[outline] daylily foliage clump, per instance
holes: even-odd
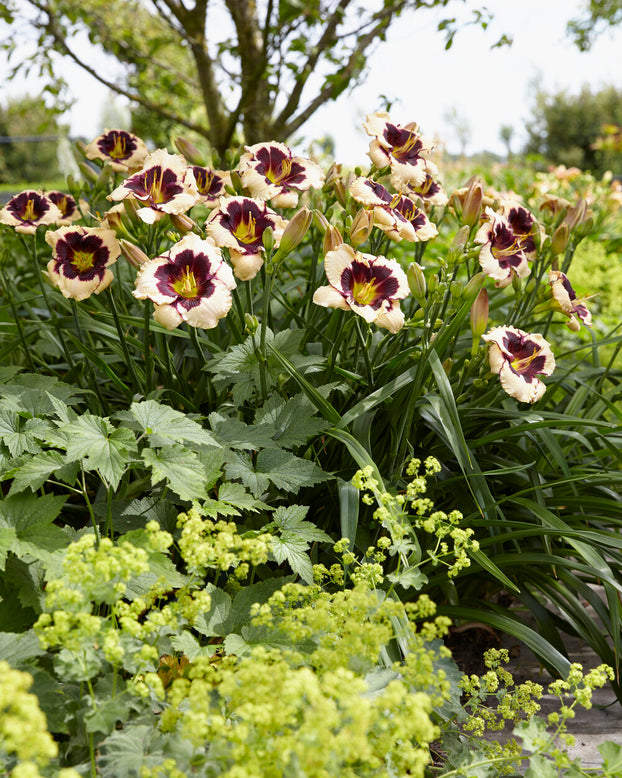
[[[513,696],[496,653],[484,678],[463,678],[470,713],[459,704],[459,672],[441,641],[451,638],[451,618],[515,631],[537,654],[579,697],[608,678],[622,697],[618,676],[606,670],[584,677],[560,651],[563,614],[619,672],[622,560],[615,528],[622,526],[622,509],[612,490],[619,479],[618,336],[608,333],[614,356],[606,366],[598,361],[598,296],[587,306],[593,289],[573,288],[573,255],[580,241],[614,223],[620,204],[604,182],[535,175],[528,186],[498,190],[479,175],[451,184],[439,153],[414,122],[402,125],[378,111],[365,119],[370,164],[348,171],[272,141],[247,146],[223,159],[178,137],[175,150],[154,149],[126,130],[111,129],[81,148],[83,181],[69,181],[67,190],[18,192],[0,212],[1,276],[6,301],[0,332],[0,458],[0,565],[7,573],[1,597],[16,602],[9,629],[0,608],[0,637],[25,649],[13,657],[33,673],[35,691],[63,748],[35,755],[31,773],[19,772],[20,753],[11,741],[0,754],[13,778],[53,774],[62,766],[97,776],[328,776],[452,775],[528,757],[517,743],[489,749],[471,736],[496,718],[482,709],[495,694],[533,757],[532,769],[569,763],[550,738],[534,748],[525,722],[535,721],[539,690],[522,686]],[[502,602],[508,593],[541,620],[550,643]],[[605,586],[610,609],[603,609],[593,584]],[[601,621],[582,620],[584,598]],[[51,689],[67,721],[48,704]]]

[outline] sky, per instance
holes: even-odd
[[[581,53],[566,34],[566,21],[580,14],[582,0],[488,0],[494,19],[486,31],[474,26],[461,27],[450,50],[446,51],[444,35],[436,30],[438,21],[450,11],[463,19],[471,18],[473,8],[481,7],[481,0],[468,0],[462,5],[450,5],[448,9],[404,14],[388,32],[387,41],[378,45],[369,60],[366,78],[360,86],[319,110],[303,128],[302,148],[309,140],[329,134],[336,140],[336,160],[348,164],[365,164],[368,139],[361,125],[366,115],[384,107],[380,95],[392,100],[391,119],[397,123],[417,122],[425,135],[435,137],[452,153],[460,152],[460,144],[446,114],[453,111],[471,127],[466,153],[487,150],[504,155],[505,147],[499,136],[501,125],[513,126],[512,148],[518,152],[526,139],[525,126],[530,116],[537,88],[553,93],[563,89],[576,94],[584,84],[596,89],[610,85],[622,90],[622,26],[602,34],[589,53]],[[63,120],[69,123],[72,135],[91,139],[102,131],[106,106],[112,101],[107,89],[75,67],[66,71],[76,103]],[[32,78],[0,83],[0,104],[12,96],[38,92],[39,84]],[[490,49],[503,33],[513,38],[512,47]]]

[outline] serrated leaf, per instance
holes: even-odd
[[[213,412],[208,418],[212,428],[222,442],[232,449],[239,449],[249,451],[255,451],[265,447],[275,446],[272,437],[272,430],[265,427],[261,428],[248,425],[238,419]]]
[[[7,551],[11,551],[20,556],[30,554],[39,560],[48,560],[53,552],[68,545],[69,539],[62,529],[53,524],[66,500],[66,497],[48,495],[42,496],[20,494],[8,497],[0,502],[0,559],[3,568]]]
[[[132,726],[114,732],[101,743],[98,748],[99,755],[97,761],[98,772],[105,778],[135,778],[140,775],[143,767],[154,768],[162,763],[165,757],[157,727],[152,724],[133,724]]]
[[[26,373],[18,376],[9,383],[0,385],[0,407],[11,409],[20,412],[25,412],[33,416],[47,415],[55,413],[56,409],[51,401],[52,397],[64,405],[78,402],[80,391],[51,377],[32,373]]]
[[[235,596],[225,622],[223,623],[222,628],[225,634],[240,632],[242,628],[250,623],[250,613],[254,604],[265,604],[274,592],[278,590],[286,583],[290,582],[293,578],[280,576],[243,587]]]
[[[426,575],[417,567],[410,567],[398,573],[390,573],[387,577],[390,582],[397,584],[406,589],[411,588],[418,590],[422,588],[427,583],[428,579]]]
[[[81,460],[86,469],[95,470],[112,488],[116,489],[132,455],[137,449],[135,436],[129,429],[123,428],[115,429],[108,419],[102,418],[85,413],[63,427],[61,431],[66,440],[65,446],[68,460]]]
[[[304,580],[308,584],[313,583],[313,571],[311,561],[308,552],[308,543],[296,534],[289,532],[285,532],[280,536],[274,536],[271,541],[270,550],[275,560],[280,564],[287,560],[292,570]]]
[[[44,652],[40,645],[39,641],[33,630],[28,630],[27,632],[17,633],[0,632],[0,660],[4,660],[13,667],[19,668],[26,660],[42,655]]]
[[[226,636],[226,624],[231,608],[232,603],[231,598],[227,593],[211,584],[207,584],[206,589],[210,595],[211,600],[210,605],[210,609],[205,613],[199,615],[195,622],[194,626],[195,630],[207,637],[222,636]]]
[[[514,727],[513,734],[521,738],[523,747],[527,751],[532,753],[540,750],[542,743],[548,739],[546,722],[540,716],[534,716],[527,721],[521,721]]]
[[[180,652],[184,655],[191,661],[199,656],[212,655],[214,647],[210,648],[205,646],[201,646],[198,640],[188,630],[184,630],[180,633],[171,637],[171,644],[176,652]]]
[[[146,466],[151,468],[151,482],[153,486],[166,478],[171,489],[178,494],[182,500],[201,500],[206,498],[206,480],[205,469],[195,452],[177,443],[157,449],[145,448],[141,453]]]
[[[65,457],[58,451],[51,450],[39,453],[27,459],[26,462],[15,470],[13,474],[13,481],[8,495],[16,494],[27,488],[34,492],[38,490],[47,480],[51,474],[65,466]]]
[[[622,745],[611,741],[606,741],[596,746],[603,759],[603,766],[608,777],[622,774]]]
[[[100,732],[106,735],[114,731],[117,722],[125,722],[129,717],[131,706],[131,699],[119,695],[114,698],[105,700],[98,705],[97,709],[84,714],[85,730],[90,733]]]
[[[529,760],[529,767],[525,773],[525,778],[558,778],[559,772],[554,762],[540,754],[534,754]]]
[[[270,510],[270,506],[256,499],[240,484],[232,482],[224,482],[219,486],[218,493],[218,498],[220,501],[234,505],[241,510],[244,510],[256,512],[262,510]]]
[[[309,509],[308,506],[295,505],[279,506],[273,514],[273,524],[282,531],[289,531],[297,535],[305,541],[332,542],[330,536],[311,522],[304,520]]]
[[[267,425],[271,432],[272,440],[282,448],[294,448],[302,445],[328,427],[327,422],[315,415],[315,409],[311,402],[302,394],[298,394],[285,403],[278,395],[274,395],[256,414],[255,423],[259,429],[263,425]]]
[[[311,486],[332,477],[324,472],[312,462],[297,457],[289,452],[279,449],[267,449],[259,452],[254,464],[250,456],[236,452],[232,452],[232,460],[227,463],[225,469],[228,478],[239,478],[246,487],[256,496],[261,495],[268,487],[271,482],[277,487],[289,492],[296,493],[304,486]]]
[[[142,432],[153,438],[150,445],[161,446],[173,441],[180,443],[186,441],[205,446],[220,447],[220,443],[215,440],[213,436],[198,423],[181,412],[151,400],[133,403],[130,408],[130,413],[137,422]]]
[[[28,422],[35,421],[46,426],[45,422],[39,419],[29,419],[24,422],[22,418],[14,411],[8,410],[0,410],[0,439],[8,448],[11,456],[17,457],[26,452],[33,454],[41,450],[37,442],[36,438],[28,428]]]

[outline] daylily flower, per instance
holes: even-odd
[[[101,135],[97,136],[92,142],[85,147],[84,152],[87,159],[100,159],[108,163],[114,171],[126,173],[140,169],[149,152],[145,143],[135,135],[124,130],[115,129],[106,131]]]
[[[551,270],[549,274],[549,282],[553,296],[562,312],[566,314],[569,318],[567,324],[571,330],[576,331],[580,329],[579,319],[588,328],[592,323],[592,317],[590,312],[583,301],[590,298],[588,297],[578,298],[566,275],[562,271]]]
[[[206,234],[214,239],[217,246],[228,248],[236,277],[242,280],[253,279],[263,264],[263,253],[264,249],[262,240],[265,229],[270,228],[273,233],[275,247],[279,247],[279,242],[287,223],[282,217],[268,207],[265,202],[245,197],[221,198],[219,206],[211,212],[205,224]]]
[[[46,194],[53,203],[57,206],[61,213],[62,217],[55,222],[60,226],[68,225],[81,218],[81,214],[77,202],[72,196],[59,191],[48,191]],[[84,201],[80,202],[85,205]]]
[[[133,295],[139,299],[151,299],[155,304],[154,319],[170,330],[185,322],[192,326],[206,329],[216,327],[219,320],[226,316],[232,304],[231,290],[236,286],[231,269],[224,261],[221,251],[211,241],[202,239],[195,234],[189,233],[164,254],[142,264],[139,270]]]
[[[537,252],[534,236],[536,231],[542,232],[529,211],[521,205],[515,201],[505,200],[500,203],[499,212],[506,217],[515,236],[520,243],[523,251],[528,261],[532,261],[536,258]]]
[[[400,194],[391,195],[385,187],[370,179],[359,177],[353,180],[350,186],[350,192],[353,198],[364,205],[373,207],[375,224],[394,240],[399,241],[404,239],[416,242],[429,240],[437,235],[437,229],[429,220],[425,213],[417,207],[413,200]]]
[[[229,171],[213,170],[209,168],[198,165],[192,165],[191,169],[194,175],[196,184],[196,188],[200,196],[199,201],[205,203],[209,208],[215,206],[221,196],[226,196],[225,186],[231,186],[231,176]]]
[[[166,214],[183,213],[195,205],[199,198],[193,173],[182,156],[169,154],[165,149],[158,149],[146,158],[142,169],[127,179],[109,195],[108,199],[117,201],[129,198],[135,199],[145,205],[136,211],[143,222],[151,224]]]
[[[404,326],[404,316],[400,308],[400,300],[408,296],[409,290],[406,274],[397,262],[378,256],[355,251],[349,244],[341,244],[338,248],[327,253],[324,261],[325,271],[329,285],[318,288],[314,293],[313,302],[324,307],[331,307],[354,311],[368,322],[385,328],[394,334]]]
[[[10,199],[5,207],[0,210],[0,222],[14,227],[17,232],[25,234],[34,234],[38,226],[56,223],[62,218],[62,213],[49,197],[39,190],[26,190],[16,195]]]
[[[541,375],[551,375],[555,367],[555,360],[549,344],[540,334],[530,334],[510,326],[500,326],[492,329],[482,338],[490,343],[489,352],[490,369],[494,373],[499,374],[502,387],[511,396],[522,402],[532,403],[543,397],[546,387],[536,376]]]
[[[432,162],[426,159],[425,161],[425,177],[420,184],[408,184],[406,191],[407,196],[415,196],[420,198],[427,204],[431,206],[443,206],[447,204],[449,198],[437,179],[439,175],[439,171],[436,165]]]
[[[324,181],[324,173],[317,164],[308,159],[294,155],[289,147],[282,143],[273,141],[245,147],[246,153],[241,156],[238,169],[242,183],[249,191],[252,197],[263,200],[270,200],[275,207],[295,207],[298,201],[298,192],[321,187]]]
[[[373,163],[380,169],[390,164],[392,173],[391,182],[395,189],[400,189],[409,184],[420,185],[426,180],[426,162],[424,157],[431,149],[425,146],[416,124],[411,123],[403,127],[392,123],[387,112],[378,112],[367,116],[363,126],[366,131],[372,138],[368,154]]]
[[[77,300],[84,300],[94,293],[98,294],[108,287],[114,277],[108,266],[115,263],[121,252],[114,231],[100,228],[90,228],[77,225],[73,225],[46,232],[45,237],[48,244],[52,247],[54,258],[48,262],[47,269],[50,280],[61,292],[65,297]]]
[[[479,256],[479,261],[483,271],[494,280],[497,287],[504,287],[511,283],[514,274],[520,278],[528,276],[531,271],[528,262],[529,257],[524,248],[525,236],[515,233],[508,218],[487,208],[486,212],[488,219],[480,228],[474,238],[475,243],[483,244]],[[528,248],[534,243],[531,238],[532,243],[527,243]]]

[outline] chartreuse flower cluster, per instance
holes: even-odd
[[[434,668],[439,654],[412,632],[406,660],[386,669],[388,680],[377,693],[370,694],[371,674],[380,661],[383,650],[395,633],[394,620],[406,617],[404,608],[397,600],[379,599],[377,593],[362,583],[349,590],[329,594],[321,586],[286,583],[263,605],[254,606],[252,628],[268,635],[266,644],[254,647],[242,657],[229,656],[216,663],[212,659],[199,657],[168,687],[160,724],[163,731],[180,733],[210,760],[218,759],[220,774],[226,778],[287,774],[302,769],[308,778],[326,778],[330,776],[388,776],[398,774],[422,776],[429,759],[429,743],[440,733],[430,717],[434,707],[445,698],[449,687],[443,672]],[[144,774],[148,776],[168,775],[165,764]]]
[[[47,730],[46,718],[40,708],[37,696],[29,691],[33,682],[32,675],[14,669],[5,661],[0,661],[0,772],[13,778],[39,778],[43,775],[52,775],[46,768],[58,754],[58,747]],[[79,773],[73,769],[67,768],[53,773],[58,778],[79,778]]]
[[[613,669],[605,664],[584,673],[581,663],[572,663],[568,678],[555,681],[548,686],[548,694],[559,698],[560,710],[549,713],[546,720],[537,715],[541,708],[540,702],[544,692],[542,685],[527,680],[516,687],[512,676],[502,665],[509,661],[508,649],[490,649],[483,654],[487,671],[480,677],[476,675],[464,676],[459,684],[465,697],[464,712],[459,719],[462,730],[477,739],[477,749],[485,755],[496,760],[504,760],[503,772],[513,772],[526,756],[516,738],[523,739],[523,747],[532,752],[545,754],[554,761],[556,768],[564,769],[572,765],[564,747],[574,745],[574,737],[566,731],[567,722],[574,717],[576,704],[590,709],[593,690],[601,687],[614,677]],[[514,736],[503,745],[492,739],[482,739],[485,732],[500,731],[512,724]]]
[[[395,570],[387,576],[389,581],[407,587],[420,588],[427,580],[421,568],[426,564],[445,566],[448,577],[453,578],[462,570],[470,565],[469,553],[478,550],[480,544],[473,538],[474,530],[459,526],[464,516],[456,509],[448,514],[442,511],[435,511],[432,501],[424,495],[427,487],[426,480],[440,472],[441,465],[434,457],[428,457],[422,465],[421,460],[413,458],[407,466],[406,474],[410,479],[402,492],[395,495],[378,489],[379,482],[374,476],[373,466],[369,466],[357,471],[352,480],[353,485],[363,493],[362,500],[367,505],[378,504],[373,516],[387,533],[376,541],[376,547],[368,550],[365,561],[351,574],[355,580],[362,576],[379,584],[384,576],[382,565],[389,555],[396,558]],[[353,553],[343,560],[351,564],[356,560]],[[428,543],[425,538],[433,539],[433,544]]]

